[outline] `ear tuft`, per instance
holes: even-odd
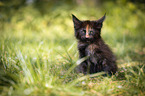
[[[104,21],[106,17],[106,13],[105,12],[104,16],[97,20],[96,22],[100,23],[104,23],[102,22]]]
[[[78,24],[82,22],[76,17],[76,16],[72,14],[72,17],[74,24]]]
[[[76,28],[76,29],[80,26],[81,22],[77,17],[72,14],[72,18],[74,23],[74,28]]]

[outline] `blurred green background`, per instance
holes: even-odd
[[[68,72],[69,68],[73,69],[72,66],[78,59],[77,42],[74,36],[74,29],[71,15],[73,14],[81,20],[96,20],[103,16],[106,12],[106,19],[104,22],[101,34],[104,40],[111,48],[114,53],[117,57],[117,63],[121,71],[124,66],[145,65],[145,0],[0,0],[0,67],[1,71],[0,78],[0,85],[1,93],[6,95],[10,95],[15,93],[20,94],[20,92],[24,90],[24,93],[23,94],[27,95],[27,90],[25,90],[31,86],[33,92],[29,90],[28,94],[47,93],[56,94],[60,92],[54,91],[48,92],[48,87],[46,82],[51,82],[49,89],[53,86],[54,90],[59,90],[54,86],[56,86],[62,91],[63,91],[62,95],[67,93],[66,89],[61,90],[62,86],[66,86],[67,83],[77,78],[76,73],[70,69],[71,71]],[[122,83],[129,86],[128,89],[120,90],[123,93],[119,93],[117,89],[115,92],[105,90],[101,91],[104,87],[109,88],[114,85],[109,86],[104,84],[110,83],[110,79],[104,80],[105,83],[101,83],[100,88],[92,90],[97,90],[103,95],[109,95],[113,94],[122,95],[127,93],[138,94],[144,93],[145,86],[141,86],[145,83],[141,80],[145,80],[145,73],[141,71],[144,75],[134,75],[140,77],[141,83],[135,83],[138,79],[132,77],[128,77],[135,81],[128,81],[131,83]],[[81,89],[83,91],[89,89],[88,94],[92,93],[88,87],[84,87]],[[69,79],[62,78],[65,74],[71,72],[71,75],[66,75]],[[41,85],[42,89],[38,91],[37,87],[39,88]],[[118,82],[113,85],[120,84],[120,81],[116,81]],[[45,80],[44,77],[50,78]],[[34,81],[31,79],[34,79],[35,83],[30,81]],[[130,92],[130,88],[134,88]],[[49,68],[48,65],[52,65]],[[123,74],[126,74],[123,70]],[[137,89],[137,92],[133,91]],[[75,91],[71,92],[75,94]],[[80,95],[78,91],[77,95]],[[34,71],[36,70],[36,75]],[[67,90],[72,90],[68,88]],[[50,76],[52,79],[51,81]]]
[[[95,20],[103,16],[106,11],[107,17],[104,24],[102,31],[102,36],[105,40],[114,50],[116,54],[124,58],[124,54],[128,54],[126,53],[131,50],[131,54],[135,55],[130,57],[134,59],[141,59],[136,57],[144,52],[145,39],[144,35],[145,27],[145,11],[144,0],[107,0],[70,0],[12,0],[14,1],[8,0],[2,0],[0,3],[0,31],[1,37],[5,37],[11,39],[24,42],[28,40],[25,39],[29,39],[29,45],[33,42],[38,44],[42,41],[48,43],[54,47],[55,46],[68,46],[74,42],[75,40],[74,36],[74,32],[71,14],[76,15],[79,19],[84,20],[88,19],[89,20]],[[25,44],[27,43],[22,43]]]

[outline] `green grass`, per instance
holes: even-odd
[[[145,75],[145,38],[144,34],[145,28],[144,26],[145,22],[145,14],[143,10],[139,9],[137,5],[130,3],[123,4],[119,3],[106,2],[102,6],[98,7],[93,5],[90,7],[88,7],[84,4],[74,7],[76,5],[71,5],[71,6],[64,4],[57,6],[51,6],[46,14],[43,15],[32,5],[22,7],[15,13],[9,18],[1,17],[0,22],[0,86],[0,90],[1,96],[6,95],[18,96],[23,95],[41,95],[64,96],[69,96],[73,95],[78,96],[97,96],[95,95],[103,96],[114,95],[116,96],[121,95],[130,96],[134,95],[145,96],[145,81],[144,83]],[[98,73],[91,75],[84,75],[80,73],[76,73],[75,68],[79,62],[78,59],[77,42],[74,36],[74,32],[71,14],[75,14],[79,19],[97,19],[101,17],[106,11],[107,17],[104,23],[102,31],[102,36],[104,40],[111,48],[114,53],[117,57],[117,63],[119,67],[118,73],[111,77],[104,77],[100,75],[104,73]]]

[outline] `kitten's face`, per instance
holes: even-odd
[[[75,31],[75,35],[78,40],[88,42],[92,42],[98,38],[100,38],[100,33],[103,21],[104,21],[105,17],[105,14],[103,17],[96,21],[88,21],[90,20],[85,21],[81,21],[78,19],[73,15],[72,14],[73,18],[74,25]]]

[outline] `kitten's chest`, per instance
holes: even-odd
[[[86,55],[90,56],[95,55],[98,50],[99,50],[99,46],[95,44],[91,44],[87,46],[85,50]]]
[[[98,62],[99,59],[101,59],[100,48],[98,45],[94,44],[91,44],[87,46],[85,50],[85,53],[88,57],[89,55],[89,60],[94,63]]]

